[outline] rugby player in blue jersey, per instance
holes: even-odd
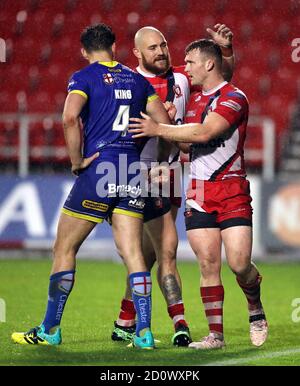
[[[58,226],[57,235],[54,247],[54,259],[50,279],[47,309],[43,320],[40,325],[31,329],[25,333],[12,333],[13,342],[24,344],[58,345],[62,341],[60,324],[66,302],[73,287],[75,274],[76,254],[81,245],[96,225],[110,217],[116,246],[126,265],[132,290],[132,296],[137,313],[136,334],[133,339],[133,346],[149,350],[154,347],[154,339],[150,329],[151,315],[151,278],[145,264],[142,251],[143,199],[141,195],[139,162],[140,158],[140,147],[127,130],[129,119],[140,115],[140,111],[146,111],[155,121],[169,123],[168,115],[150,83],[141,75],[114,60],[115,48],[115,36],[111,28],[104,24],[99,24],[88,28],[81,34],[82,54],[91,63],[81,70],[73,74],[69,83],[63,116],[63,123],[66,142],[72,166],[72,171],[77,177],[73,187],[63,207]],[[121,165],[126,174],[119,172]],[[83,137],[81,133],[81,120],[83,125]],[[130,169],[124,167],[124,161]]]

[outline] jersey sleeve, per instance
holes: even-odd
[[[81,95],[87,99],[88,99],[89,95],[89,85],[86,79],[79,73],[81,72],[75,72],[71,77],[68,84],[68,92],[69,94],[74,93]]]
[[[216,108],[213,111],[217,113],[227,120],[230,125],[237,123],[245,114],[248,114],[248,103],[247,99],[245,95],[241,93],[236,91],[232,91],[219,98]]]
[[[140,75],[140,79],[143,84],[144,88],[145,86],[146,96],[147,102],[150,102],[159,98],[159,97],[156,93],[153,87],[149,81]]]
[[[152,85],[147,81],[148,85],[147,86],[147,102],[150,102],[159,98],[159,97],[156,93]]]

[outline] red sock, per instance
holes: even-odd
[[[223,335],[223,309],[224,293],[224,289],[222,285],[217,286],[205,287],[200,287],[200,291],[202,300],[204,307],[207,320],[209,325],[209,329],[210,333],[218,334],[219,335]]]
[[[249,284],[245,284],[240,281],[237,276],[237,282],[244,293],[247,299],[248,304],[248,308],[250,315],[255,315],[258,313],[264,313],[260,297],[260,284],[262,280],[262,276],[258,274],[256,278],[253,282]]]
[[[117,324],[124,327],[130,327],[134,325],[135,323],[136,313],[133,301],[124,298],[121,303],[121,309],[118,320],[117,319]]]
[[[173,321],[173,323],[175,328],[175,330],[179,323],[187,327],[187,324],[185,320],[184,313],[184,304],[181,302],[174,304],[168,306],[168,312],[170,317]]]

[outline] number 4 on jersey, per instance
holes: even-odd
[[[126,136],[128,128],[129,120],[129,110],[130,106],[128,105],[120,105],[116,119],[114,120],[112,130],[115,131],[122,131],[121,137],[122,136]]]

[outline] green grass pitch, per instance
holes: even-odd
[[[183,348],[172,347],[171,341],[173,326],[167,314],[167,310],[154,275],[152,325],[155,338],[161,341],[153,351],[143,351],[127,348],[125,343],[112,342],[110,338],[113,322],[118,316],[120,301],[124,291],[125,271],[122,265],[117,263],[79,260],[77,264],[76,282],[66,307],[62,322],[63,343],[60,347],[28,346],[20,346],[12,343],[10,336],[13,331],[24,331],[40,323],[45,311],[49,273],[51,262],[47,260],[0,260],[0,297],[6,301],[6,322],[0,323],[0,365],[125,365],[165,366],[218,364],[229,365],[300,365],[300,322],[292,321],[292,312],[297,318],[300,314],[292,305],[293,299],[300,298],[300,263],[280,264],[259,264],[258,266],[263,277],[262,288],[262,297],[270,327],[269,340],[260,348],[253,347],[249,340],[246,301],[227,266],[223,267],[223,280],[225,289],[224,322],[226,349],[206,352]],[[193,339],[197,340],[207,333],[207,327],[199,295],[199,271],[196,263],[179,263],[179,269],[182,277],[186,316],[189,323]]]

